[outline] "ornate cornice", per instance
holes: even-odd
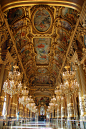
[[[2,10],[5,11],[8,9],[14,8],[15,7],[28,6],[40,4],[43,4],[57,6],[62,6],[72,8],[77,10],[80,11],[83,3],[83,0],[82,1],[80,0],[75,0],[74,2],[71,0],[70,1],[68,0],[63,1],[65,0],[57,0],[59,1],[55,0],[51,1],[53,0],[43,0],[45,1],[41,0],[30,0],[26,1],[20,0],[21,1],[17,0],[8,0],[10,1],[4,0],[4,1],[0,1],[2,2],[0,3],[2,7]]]

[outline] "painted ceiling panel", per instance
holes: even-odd
[[[51,39],[49,38],[35,38],[34,41],[35,49],[37,54],[36,59],[36,64],[49,64],[49,55],[48,55],[50,48]]]
[[[55,79],[50,77],[51,76],[45,75],[37,75],[39,76],[35,76],[34,80],[31,82],[36,85],[41,85],[42,84],[43,85],[54,84]]]
[[[77,14],[79,13],[75,10],[70,8],[64,7],[62,9],[62,17],[63,17],[69,20],[70,22],[75,24],[77,19]]]
[[[41,32],[44,32],[48,30],[50,26],[51,22],[51,18],[49,12],[44,8],[39,8],[36,12],[34,16],[34,25],[37,30]]]
[[[35,101],[37,107],[40,103],[41,106],[41,103],[45,103],[47,107],[48,105],[49,107],[49,104],[50,98],[45,96],[43,97],[37,97],[36,96]]]
[[[38,73],[44,74],[47,73],[48,70],[45,68],[38,68]]]
[[[24,15],[24,10],[21,8],[14,8],[9,10],[7,16],[9,25],[10,24],[11,24],[17,20],[22,18]]]
[[[25,21],[23,19],[21,20],[17,21],[19,22],[14,23],[13,27],[11,28],[15,30],[16,30],[20,28],[21,27],[22,27],[26,25]]]
[[[57,26],[60,26],[68,30],[68,31],[71,30],[71,24],[67,21],[63,19],[57,19],[56,22],[57,22]]]

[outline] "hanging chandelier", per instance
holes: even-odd
[[[59,106],[61,102],[61,91],[59,87],[57,86],[55,90],[56,98],[56,102]]]
[[[23,104],[23,106],[27,105],[28,104],[30,100],[28,96],[29,91],[25,89],[27,88],[24,83],[24,90],[22,90],[22,96],[23,97],[19,98],[19,104]]]
[[[71,80],[74,79],[75,75],[75,72],[73,71],[68,70],[70,69],[70,66],[65,66],[66,72],[63,72],[63,79],[67,80]]]
[[[29,101],[27,105],[26,106],[27,108],[33,112],[36,112],[37,111],[33,98],[32,100],[32,96],[30,96],[29,99]]]
[[[23,73],[22,75],[18,70],[18,66],[14,65],[16,66],[13,66],[13,71],[10,71],[8,75],[8,78],[11,80],[17,81],[21,81]]]
[[[79,84],[77,82],[75,78],[75,72],[74,71],[70,71],[68,70],[70,67],[71,66],[66,66],[65,69],[67,69],[67,71],[65,72],[63,72],[63,79],[65,80],[64,84],[61,83],[60,87],[62,95],[64,90],[65,95],[66,94],[71,94],[71,95],[76,92],[78,92],[79,88]]]
[[[3,88],[4,92],[10,94],[11,98],[13,98],[11,97],[15,94],[20,94],[20,93],[22,89],[21,78],[22,80],[22,75],[18,70],[17,72],[18,66],[13,66],[14,69],[12,73],[12,71],[8,72],[8,76],[6,81],[4,83]]]

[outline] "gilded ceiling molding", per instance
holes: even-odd
[[[34,1],[36,0],[21,1],[23,0],[19,1],[15,0],[17,1],[12,1],[10,0],[10,2],[7,2],[7,0],[3,1],[5,2],[1,2],[2,10],[5,11],[12,8],[24,6],[31,6],[41,4],[45,5],[49,5],[52,6],[50,5],[56,6],[60,6],[72,8],[78,11],[81,11],[81,7],[83,3],[83,0],[82,2],[79,0],[79,2],[74,2],[69,1],[57,0],[59,1],[55,0],[51,1],[53,0],[43,0],[45,1],[39,0]]]

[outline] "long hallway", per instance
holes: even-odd
[[[0,129],[63,129],[86,129],[86,0],[23,0],[0,0]]]

